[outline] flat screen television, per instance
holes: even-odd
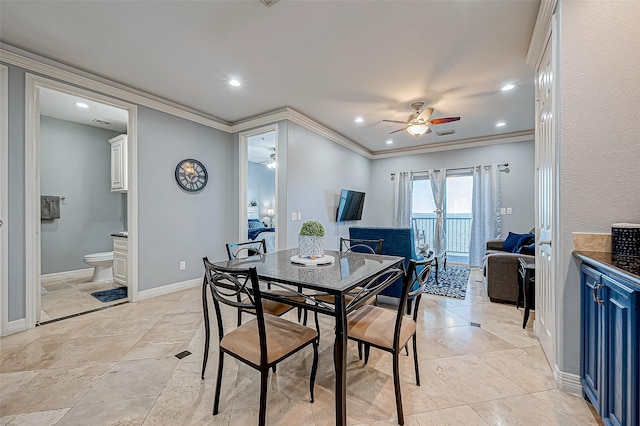
[[[361,192],[344,189],[342,189],[340,197],[339,207],[338,207],[336,219],[337,222],[359,220],[361,220],[364,202],[365,193]]]

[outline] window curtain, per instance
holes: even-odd
[[[499,214],[501,205],[500,194],[500,189],[499,168],[496,164],[492,164],[488,169],[483,166],[478,166],[474,167],[473,176],[473,191],[471,232],[469,254],[469,263],[471,267],[481,267],[486,247],[486,241],[499,238],[501,233],[501,215]]]
[[[412,190],[413,172],[396,172],[394,179],[394,204],[393,227],[410,228],[411,226],[412,202]]]
[[[434,244],[433,251],[435,257],[440,258],[446,251],[445,226],[444,228],[445,218],[445,212],[444,208],[445,204],[445,185],[446,169],[435,170],[429,169],[428,173],[433,195],[434,202],[436,207],[436,220],[434,232]]]

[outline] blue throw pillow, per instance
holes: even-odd
[[[518,234],[510,232],[509,233],[502,246],[503,251],[514,252],[516,249],[518,241],[524,236],[529,235],[527,234]]]
[[[259,219],[249,219],[248,221],[248,225],[249,229],[253,229],[260,228],[264,227],[262,223]]]
[[[517,253],[519,253],[520,248],[524,246],[527,246],[535,242],[535,235],[533,234],[524,234],[518,241],[512,252]]]
[[[535,255],[535,243],[531,243],[533,244],[525,245],[523,246],[518,249],[517,253],[522,254],[531,255]]]

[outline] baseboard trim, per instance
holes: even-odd
[[[582,386],[580,380],[580,376],[577,374],[567,373],[560,370],[556,364],[554,367],[553,374],[555,382],[559,390],[569,393],[578,395],[582,395]]]
[[[92,274],[93,268],[82,269],[76,270],[45,274],[41,275],[41,279],[70,279],[87,274],[90,275]]]
[[[23,331],[27,329],[26,324],[26,319],[24,318],[22,319],[15,320],[7,322],[6,334],[3,335],[8,335]]]
[[[202,282],[202,277],[194,279],[176,283],[166,285],[146,290],[139,291],[138,296],[138,300],[143,300],[168,294],[187,289],[199,286]]]

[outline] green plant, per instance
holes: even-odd
[[[323,226],[320,222],[316,221],[305,221],[302,225],[299,235],[304,236],[314,236],[323,237],[325,234],[325,230]]]

